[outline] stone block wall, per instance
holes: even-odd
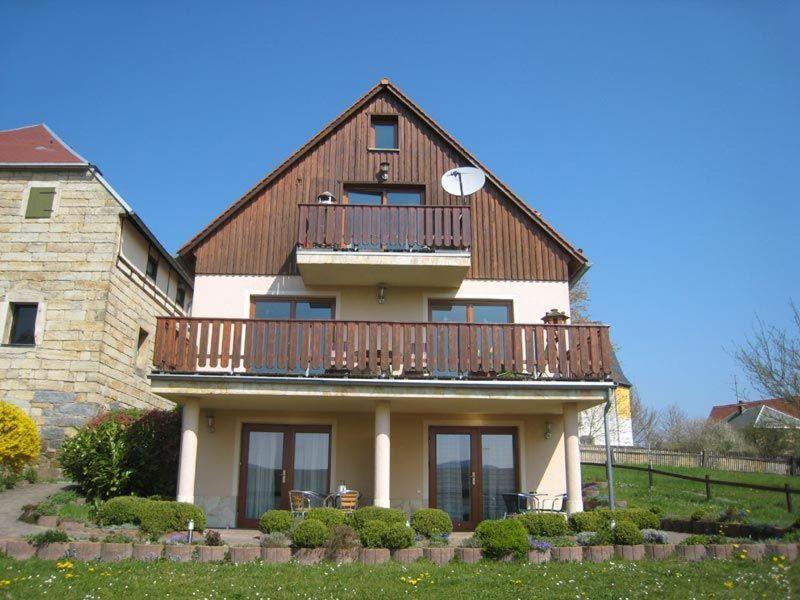
[[[135,360],[140,325],[154,334],[155,314],[175,314],[178,308],[155,290],[147,291],[143,277],[132,277],[119,254],[121,229],[126,210],[87,169],[43,170],[0,170],[0,329],[1,335],[7,335],[10,302],[35,302],[39,303],[35,347],[0,346],[0,399],[18,405],[34,417],[40,427],[45,447],[45,467],[66,435],[102,410],[113,406],[164,407],[171,404],[150,394],[147,373],[152,351],[152,336],[148,341],[138,367]],[[48,219],[25,219],[24,213],[28,190],[32,183],[57,187],[53,214]]]

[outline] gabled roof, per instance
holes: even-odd
[[[615,351],[612,348],[612,379],[619,385],[623,387],[632,387],[632,383],[630,381],[623,372],[622,368]]]
[[[791,415],[764,404],[757,406],[748,408],[743,410],[741,414],[737,412],[727,418],[727,423],[736,429],[754,428],[775,429],[800,428],[800,418]]]
[[[88,161],[72,149],[44,124],[39,124],[24,127],[0,131],[0,165],[29,166],[89,166]]]
[[[178,250],[178,255],[187,255],[209,235],[256,195],[329,135],[340,125],[369,102],[375,96],[384,91],[390,93],[402,103],[417,117],[448,143],[469,163],[480,168],[486,173],[487,179],[503,192],[528,218],[539,226],[553,238],[571,257],[578,266],[575,273],[576,279],[589,265],[588,259],[564,238],[534,210],[501,181],[482,163],[468,151],[415,103],[387,79],[383,79],[326,126],[322,130],[226,209]]]
[[[765,405],[796,418],[800,418],[800,407],[792,404],[782,399],[767,399],[757,401],[719,405],[713,406],[709,415],[708,420],[712,422],[717,421],[726,420],[738,412],[740,406],[744,410]]]

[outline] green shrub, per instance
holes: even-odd
[[[691,521],[711,521],[715,520],[717,515],[717,511],[715,508],[707,507],[703,507],[697,509],[691,513],[690,518]]]
[[[83,494],[90,500],[97,498],[104,500],[115,496],[132,494],[145,497],[155,494],[174,498],[176,486],[180,435],[180,414],[176,411],[153,410],[144,412],[136,410],[120,410],[101,414],[79,429],[76,435],[64,441],[59,457],[59,461],[65,473],[76,483]]]
[[[66,490],[61,492],[58,492],[48,497],[37,505],[37,512],[41,515],[58,515],[60,509],[67,504],[75,502],[79,496],[74,490]]]
[[[293,546],[297,548],[318,548],[323,546],[328,538],[331,530],[321,520],[307,519],[295,525],[291,537]]]
[[[410,519],[411,526],[416,533],[425,537],[431,537],[435,535],[446,535],[451,533],[453,529],[452,521],[449,515],[444,510],[428,508],[414,511]]]
[[[132,537],[126,534],[121,533],[117,532],[113,532],[108,534],[103,538],[103,542],[108,543],[131,543],[135,541]]]
[[[650,529],[642,529],[641,533],[643,537],[643,543],[648,544],[667,544],[669,539],[668,535],[665,531]]]
[[[221,535],[218,531],[210,530],[205,533],[204,539],[204,545],[209,546],[223,546],[224,542]]]
[[[404,524],[396,523],[387,526],[383,536],[383,547],[393,550],[408,548],[413,545],[415,536],[412,528]]]
[[[475,531],[475,535],[480,541],[484,556],[495,559],[501,559],[509,555],[520,557],[527,553],[528,547],[527,531],[523,524],[517,519],[504,519],[500,520],[487,520],[480,523]]]
[[[70,542],[70,537],[65,531],[58,529],[51,529],[38,534],[27,536],[27,539],[29,543],[38,549],[51,543],[64,542]]]
[[[638,529],[658,529],[661,524],[660,518],[650,510],[637,508],[628,508],[630,509],[619,510],[615,511],[613,518],[618,522],[625,520],[634,523]]]
[[[134,496],[120,496],[110,499],[98,507],[96,518],[97,522],[102,525],[140,524],[143,507],[152,501],[146,499]]]
[[[605,526],[601,528],[590,537],[586,545],[593,546],[604,546],[613,544],[613,532],[610,527]],[[582,532],[587,535],[590,532]]]
[[[573,547],[577,545],[574,540],[567,536],[557,536],[552,538],[548,538],[546,541],[550,542],[553,547]]]
[[[383,547],[384,541],[384,536],[390,525],[381,520],[370,520],[363,525],[359,531],[360,540],[363,546],[369,548],[379,548]]]
[[[27,466],[23,472],[22,476],[29,484],[33,484],[37,482],[39,478],[38,473],[35,468],[31,466]]]
[[[339,525],[343,525],[345,521],[345,513],[335,508],[325,507],[327,508],[314,508],[306,513],[306,519],[319,520],[326,524],[329,529]]]
[[[566,519],[561,514],[536,513],[527,513],[518,517],[530,535],[537,537],[552,537],[566,535],[570,532]]]
[[[268,533],[261,537],[260,546],[266,548],[285,548],[291,546],[291,540],[284,532],[275,532],[273,533]]]
[[[569,518],[569,526],[572,531],[577,533],[587,531],[597,531],[603,527],[607,522],[603,511],[597,510],[592,511],[582,512],[572,514]]]
[[[367,506],[358,509],[347,515],[344,522],[360,532],[367,522],[374,521],[380,521],[388,525],[395,523],[406,523],[406,514],[402,511],[398,509],[385,508],[373,506]]]
[[[711,543],[711,538],[707,535],[696,534],[688,536],[680,542],[680,545],[705,545]]]
[[[658,517],[663,517],[664,513],[664,511],[662,507],[655,505],[648,507],[649,511]]]
[[[357,532],[351,527],[347,525],[337,525],[331,528],[330,534],[325,544],[326,549],[331,552],[350,550],[359,547],[359,537]]]
[[[615,526],[612,530],[612,540],[615,545],[635,545],[642,544],[644,541],[643,535],[637,525],[631,521],[622,520],[617,522]]]
[[[285,510],[269,510],[260,517],[258,527],[261,532],[266,533],[287,533],[291,530],[292,524],[292,516],[290,512]]]
[[[204,530],[206,526],[206,518],[203,510],[193,504],[171,501],[148,501],[141,505],[140,518],[140,528],[142,532],[153,535],[157,535],[172,531],[186,531],[188,520],[193,519],[195,530],[200,531]]]

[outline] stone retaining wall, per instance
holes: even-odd
[[[44,560],[57,560],[68,557],[74,560],[116,562],[129,559],[147,561],[162,559],[174,562],[220,562],[228,560],[236,565],[260,560],[266,563],[284,564],[292,560],[301,565],[316,564],[327,558],[323,549],[261,548],[257,546],[228,547],[222,546],[142,544],[134,543],[106,543],[83,541],[49,544],[37,550],[24,539],[0,539],[0,553],[19,560],[37,557]],[[707,560],[760,560],[775,557],[782,561],[795,561],[800,553],[800,543],[756,543],[752,544],[726,544],[682,546],[662,545],[608,546],[555,548],[544,552],[529,551],[526,561],[535,564],[547,562],[605,562],[611,560],[680,560],[692,562]],[[439,565],[447,564],[455,558],[466,563],[477,563],[483,556],[478,548],[412,548],[394,551],[365,548],[345,552],[338,556],[337,562],[353,562],[357,560],[365,564],[382,564],[392,559],[407,564],[423,557]]]

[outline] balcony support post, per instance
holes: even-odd
[[[177,500],[181,502],[194,503],[195,478],[197,457],[199,422],[199,402],[195,399],[189,399],[182,406],[182,427],[178,481]]]
[[[566,479],[567,496],[566,507],[567,515],[583,511],[579,434],[578,409],[575,402],[564,403],[563,411]]]
[[[374,505],[379,507],[390,508],[390,406],[388,402],[379,402],[375,408],[375,460],[374,483]]]

